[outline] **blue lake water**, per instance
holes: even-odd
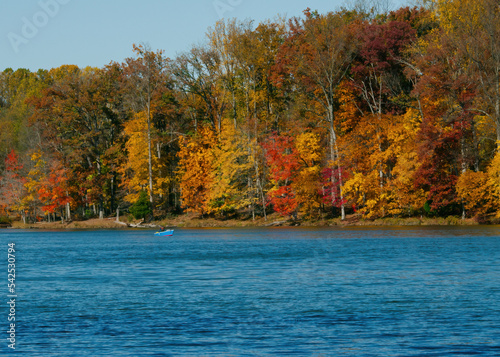
[[[7,301],[7,243],[16,242],[16,354],[27,356],[387,356],[500,356],[500,226],[479,227],[368,228],[322,229],[292,228],[260,229],[177,229],[173,237],[155,237],[152,231],[29,231],[1,230],[0,270],[5,274],[1,300]],[[13,353],[7,346],[8,306],[4,303],[0,311],[1,353]]]

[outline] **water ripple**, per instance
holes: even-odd
[[[18,248],[17,345],[25,356],[162,356],[166,355],[207,356],[445,356],[500,356],[500,228],[494,227],[355,228],[343,229],[243,229],[177,230],[172,238],[154,237],[150,231],[25,232],[10,230],[0,236],[2,243],[15,241]],[[0,270],[7,270],[3,260]]]

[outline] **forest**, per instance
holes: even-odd
[[[290,219],[340,217],[355,213],[366,219],[416,216],[473,218],[482,223],[500,215],[500,8],[498,0],[433,0],[424,6],[381,12],[346,8],[323,14],[306,8],[301,16],[262,22],[222,20],[207,30],[206,41],[173,58],[166,58],[163,50],[154,50],[145,44],[133,45],[133,57],[98,68],[69,65],[35,71],[8,68],[0,72],[0,215],[31,222],[131,215],[152,220],[194,211],[201,217],[253,219],[275,213]]]

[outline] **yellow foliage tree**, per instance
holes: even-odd
[[[359,172],[354,172],[352,176],[344,183],[344,190],[346,198],[360,208],[359,212],[368,218],[377,217],[380,198],[378,170],[375,169],[366,174]]]
[[[488,174],[480,171],[478,172],[468,170],[461,174],[457,182],[456,187],[458,197],[462,199],[465,208],[468,215],[473,216],[484,216],[495,208],[495,200],[497,202],[492,195],[495,189],[491,186],[492,181],[488,180]]]
[[[248,186],[248,180],[249,172],[252,168],[252,163],[245,147],[246,140],[236,129],[234,125],[229,119],[225,119],[222,124],[221,133],[217,142],[212,151],[213,159],[213,166],[211,176],[212,185],[208,197],[209,201],[207,213],[212,213],[225,215],[229,212],[242,208],[250,204],[250,199],[246,193]]]
[[[202,127],[195,136],[187,137],[180,137],[180,149],[178,153],[179,160],[179,170],[178,172],[180,183],[182,206],[189,212],[197,212],[202,215],[209,212],[210,208],[210,191],[212,186],[214,162],[213,149],[216,138],[213,130],[208,127]]]
[[[40,204],[38,196],[38,192],[40,188],[41,183],[45,181],[47,176],[45,171],[46,161],[42,157],[42,153],[39,151],[35,151],[31,156],[31,160],[34,164],[34,167],[30,170],[28,174],[27,179],[24,185],[28,194],[23,198],[25,206],[33,210],[33,213],[36,218],[37,215],[36,209]]]
[[[292,187],[296,194],[296,197],[300,212],[308,216],[313,216],[317,214],[321,206],[320,185],[321,174],[320,161],[322,158],[322,148],[320,144],[320,140],[318,135],[311,133],[303,133],[298,135],[295,141],[295,145],[298,155],[300,167],[293,181]]]
[[[126,147],[128,154],[128,160],[125,166],[119,169],[125,179],[123,183],[128,192],[124,199],[131,203],[135,203],[139,198],[141,191],[147,189],[149,194],[148,153],[148,127],[147,116],[144,111],[134,114],[134,118],[127,122],[124,127],[124,131],[128,138],[126,143]],[[153,150],[152,155],[153,187],[153,195],[161,195],[165,194],[170,178],[164,177],[161,173],[163,166],[155,152]]]
[[[355,128],[351,129],[351,131],[342,138],[342,151],[345,156],[344,162],[348,163],[350,171],[354,173],[346,181],[344,185],[345,197],[347,201],[357,206],[360,212],[368,218],[372,218],[385,215],[386,211],[386,198],[387,185],[381,173],[387,173],[388,169],[386,164],[391,153],[386,150],[380,150],[380,132],[387,133],[387,128],[389,124],[388,116],[382,115],[378,119],[372,115],[365,115],[359,119]],[[387,137],[383,141],[387,143]]]
[[[387,213],[391,215],[406,215],[410,216],[423,207],[425,203],[427,195],[423,189],[415,187],[414,182],[415,174],[420,164],[418,160],[418,154],[414,151],[409,152],[401,152],[397,159],[397,162],[392,171],[393,180],[391,180],[388,189],[389,193],[387,199]]]
[[[488,179],[487,186],[491,195],[491,200],[493,204],[493,207],[496,211],[496,217],[500,219],[500,151],[497,151],[493,159],[488,168],[487,173]]]
[[[375,139],[376,131],[370,121],[369,116],[361,118],[358,125],[346,138],[344,151],[354,173],[345,184],[346,198],[360,208],[360,212],[367,218],[382,217],[388,215],[410,215],[422,208],[425,201],[425,192],[421,189],[415,188],[414,183],[415,174],[420,165],[417,154],[416,137],[420,118],[416,110],[410,109],[402,116],[381,116],[382,120],[376,125],[383,125],[385,151],[379,150]],[[382,166],[386,179],[382,185],[380,174]]]
[[[385,189],[387,209],[387,214],[394,215],[412,215],[424,206],[426,199],[426,193],[423,189],[414,187],[414,177],[420,165],[417,152],[416,139],[417,130],[420,120],[420,116],[415,109],[409,109],[403,116],[397,117],[389,127],[387,136],[390,145],[386,152],[386,160],[395,160],[396,162],[391,171],[391,179]]]

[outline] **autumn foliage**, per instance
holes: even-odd
[[[429,1],[429,7],[406,7],[383,13],[365,12],[347,8],[323,14],[307,8],[302,16],[259,23],[234,20],[220,21],[207,31],[207,41],[171,59],[142,45],[133,45],[134,57],[99,68],[80,68],[70,65],[35,72],[7,69],[0,73],[0,211],[28,220],[102,217],[143,207],[149,218],[189,212],[222,219],[266,217],[273,212],[289,219],[335,217],[357,214],[369,219],[381,217],[444,216],[474,217],[483,222],[500,216],[500,15],[497,2],[490,0]]]

